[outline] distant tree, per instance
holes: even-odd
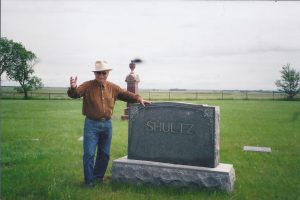
[[[5,71],[9,79],[16,81],[20,84],[20,87],[14,87],[19,92],[24,93],[24,98],[28,98],[28,91],[35,89],[41,88],[43,85],[41,79],[35,76],[34,75],[34,71],[33,66],[37,63],[37,59],[36,55],[32,52],[26,50],[24,46],[20,43],[13,42],[12,40],[3,39],[3,47],[3,51],[8,52],[6,57],[2,58],[7,61],[3,66],[3,70],[1,62],[1,70]],[[6,50],[10,48],[10,50]]]
[[[1,85],[2,75],[4,72],[11,71],[12,67],[17,65],[20,64],[20,58],[18,54],[17,55],[17,50],[20,46],[20,44],[16,43],[11,40],[6,39],[8,38],[2,37],[1,36],[0,43],[0,87]]]
[[[291,68],[290,69],[290,64],[289,64],[282,66],[281,75],[281,80],[277,80],[275,83],[276,85],[279,89],[279,91],[281,91],[287,94],[288,95],[288,99],[293,99],[295,95],[297,95],[300,91],[300,84],[299,86],[300,80],[300,72],[297,72],[295,69]]]

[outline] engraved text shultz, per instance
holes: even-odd
[[[147,131],[147,132],[160,133],[164,133],[181,134],[193,134],[193,129],[194,125],[193,124],[181,123],[168,122],[156,121],[148,121],[145,123],[145,127]]]

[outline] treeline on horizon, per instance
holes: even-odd
[[[248,90],[242,89],[194,89],[176,88],[165,89],[151,88],[139,88],[140,91],[163,91],[180,92],[184,92],[199,91],[197,92],[206,91],[214,91],[218,92],[222,91],[226,91],[235,92],[233,91],[242,92],[246,91],[257,92],[280,92],[277,90],[266,90],[262,89],[258,90],[252,89]],[[55,92],[59,91],[63,91],[68,89],[68,87],[62,87],[56,86],[58,87],[52,87],[46,86],[34,92],[45,91],[49,92],[51,91]],[[3,89],[8,92],[12,91],[13,93],[15,86],[1,86],[0,89]]]

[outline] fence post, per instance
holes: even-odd
[[[51,98],[51,93],[49,91],[49,101]]]
[[[196,91],[196,100],[198,100],[198,91]]]
[[[274,101],[275,97],[274,99],[275,95],[274,97],[274,91],[272,91],[272,96]]]
[[[150,96],[151,91],[149,89],[149,100],[151,100],[151,94]]]
[[[171,91],[169,89],[169,102],[170,100]]]
[[[224,93],[223,95],[224,91],[222,89],[222,100],[224,100],[223,97]]]

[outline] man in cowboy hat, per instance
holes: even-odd
[[[97,182],[101,183],[103,179],[110,157],[110,150],[112,135],[112,123],[111,119],[116,99],[122,100],[131,103],[139,103],[144,106],[152,102],[144,100],[140,96],[122,89],[117,85],[106,80],[111,70],[112,70],[105,61],[96,61],[94,73],[96,79],[87,81],[77,87],[77,78],[70,77],[70,87],[67,92],[69,97],[74,98],[78,98],[83,97],[83,104],[82,113],[86,116],[84,126],[83,155],[84,178],[86,186],[91,187]],[[97,149],[96,161],[94,160],[96,149]]]

